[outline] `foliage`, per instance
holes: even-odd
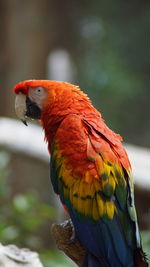
[[[142,234],[142,239],[144,251],[146,254],[147,255],[149,264],[150,264],[150,231],[143,231]]]
[[[38,250],[40,253],[40,257],[45,267],[51,267],[55,266],[59,267],[69,267],[74,266],[73,262],[70,260],[62,253],[57,250],[50,250],[50,251],[42,249],[42,242],[41,238],[37,233],[39,229],[43,226],[46,221],[51,219],[55,214],[53,208],[48,205],[41,203],[40,199],[36,192],[29,192],[17,194],[13,196],[11,190],[9,183],[9,160],[10,158],[8,153],[1,151],[0,154],[0,204],[1,202],[0,211],[0,241],[4,244],[9,244],[13,243],[21,247],[27,247],[31,249]]]
[[[31,192],[20,193],[13,196],[11,190],[8,180],[8,176],[9,172],[8,169],[9,155],[5,152],[1,152],[0,155],[0,204],[1,202],[0,211],[0,239],[3,244],[14,243],[19,246],[26,246],[31,248],[36,249],[41,246],[42,242],[41,237],[37,233],[47,220],[49,220],[54,216],[54,212],[53,208],[46,204],[41,202],[37,193],[33,191]]]
[[[74,60],[77,66],[77,75],[76,79],[83,89],[87,91],[97,108],[101,111],[103,116],[110,127],[125,137],[126,142],[148,146],[150,146],[150,141],[149,136],[150,132],[149,117],[149,98],[150,94],[149,85],[150,80],[149,71],[150,58],[149,56],[150,37],[149,33],[150,13],[150,1],[118,1],[103,0],[101,1],[95,1],[83,8],[83,5],[78,5],[79,21],[77,24],[78,33],[77,40],[73,46],[75,56]]]
[[[61,251],[56,250],[48,251],[45,250],[40,253],[40,258],[44,266],[45,267],[54,267],[52,266],[61,267],[74,267],[76,266],[71,259],[68,258],[65,254],[60,252]]]

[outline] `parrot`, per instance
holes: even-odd
[[[63,206],[70,216],[74,229],[75,237],[85,249],[86,253],[81,267],[143,267],[148,266],[147,257],[143,250],[141,240],[137,219],[134,198],[134,184],[131,166],[128,156],[122,144],[122,137],[110,129],[106,124],[100,112],[93,106],[91,101],[85,93],[76,85],[62,81],[46,80],[26,80],[20,82],[14,86],[14,92],[16,96],[15,103],[15,110],[18,117],[26,126],[28,119],[33,119],[38,120],[43,127],[50,155],[50,177],[54,192],[58,195]],[[36,138],[32,142],[36,142]]]

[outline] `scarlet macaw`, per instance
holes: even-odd
[[[93,106],[89,98],[77,86],[64,82],[44,80],[27,80],[17,84],[14,89],[16,96],[15,106],[18,117],[26,124],[26,118],[31,118],[40,120],[44,129],[49,151],[51,153],[50,172],[51,180],[55,193],[59,195],[61,201],[67,210],[70,216],[74,226],[76,236],[81,244],[85,247],[87,252],[82,266],[87,267],[95,267],[99,266],[108,267],[131,267],[136,266],[140,267],[148,266],[145,255],[142,249],[141,240],[138,227],[134,199],[134,194],[133,181],[131,167],[127,154],[121,143],[122,138],[107,127],[99,112]]]

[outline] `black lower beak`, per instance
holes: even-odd
[[[35,119],[40,119],[41,117],[41,110],[37,105],[35,102],[31,101],[29,97],[26,97],[26,108],[27,110],[25,115],[30,118]],[[26,121],[23,121],[24,124],[27,125]]]
[[[27,122],[25,120],[21,120],[25,126],[28,126]]]

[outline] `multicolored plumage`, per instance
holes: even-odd
[[[85,267],[109,266],[114,267],[131,267],[136,266],[140,267],[148,266],[145,256],[142,250],[141,241],[134,202],[134,193],[132,173],[130,163],[127,155],[121,143],[122,140],[120,135],[116,134],[107,127],[99,112],[93,107],[89,99],[77,86],[63,82],[40,80],[27,80],[16,85],[14,91],[18,96],[16,102],[16,112],[25,123],[26,116],[40,119],[45,132],[45,137],[48,143],[48,147],[51,154],[51,161],[50,166],[52,183],[55,193],[59,195],[61,201],[67,210],[72,220],[75,229],[75,233],[81,244],[86,248],[87,252],[83,265]],[[24,96],[23,104],[20,108],[20,101],[17,100]]]

